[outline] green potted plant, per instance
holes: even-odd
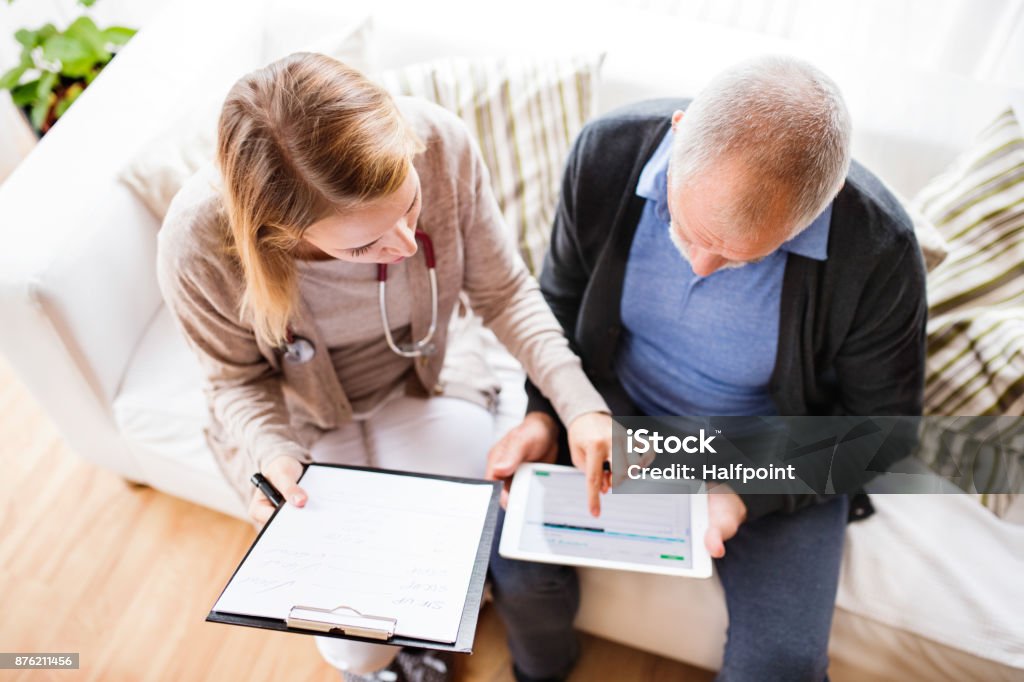
[[[0,89],[10,91],[13,102],[26,114],[33,129],[41,136],[63,115],[75,100],[111,60],[116,53],[135,33],[134,29],[118,26],[101,29],[84,13],[62,31],[49,23],[35,30],[23,28],[15,32],[14,38],[21,46],[19,63],[0,76]],[[96,0],[79,0],[79,4],[86,8],[92,7]]]

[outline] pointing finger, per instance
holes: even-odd
[[[588,490],[588,501],[590,513],[596,517],[600,515],[600,493],[602,492],[604,480],[603,459],[597,451],[591,451],[586,454],[586,478]]]

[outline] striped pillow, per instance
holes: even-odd
[[[974,146],[947,171],[922,190],[917,200],[925,216],[932,220],[948,243],[949,256],[928,278],[929,316],[925,410],[927,414],[984,416],[977,419],[960,420],[941,431],[940,441],[922,451],[937,456],[947,448],[954,448],[962,470],[953,472],[961,482],[1003,480],[1010,490],[1020,489],[1024,475],[1021,433],[1004,433],[994,441],[984,433],[990,426],[987,416],[1024,414],[1024,132],[1014,110],[1007,110],[982,132]],[[1014,494],[979,495],[980,502],[998,515],[1003,516],[1015,498]]]
[[[565,58],[497,58],[483,59],[447,58],[384,72],[377,80],[392,93],[421,97],[453,111],[465,122],[479,144],[497,200],[523,258],[532,273],[538,274],[547,248],[563,169],[572,141],[596,109],[596,91],[602,55]]]
[[[1024,414],[1024,133],[1015,112],[1007,110],[982,132],[974,146],[945,173],[930,183],[916,199],[924,213],[936,226],[949,244],[949,257],[928,278],[929,311],[926,410],[930,414],[971,415]]]

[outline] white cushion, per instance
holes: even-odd
[[[198,362],[174,323],[166,306],[162,307],[149,325],[129,362],[119,391],[112,404],[114,418],[119,430],[128,441],[160,456],[177,461],[180,466],[219,476],[214,460],[202,437],[202,430],[208,422],[208,408],[201,388],[202,378]]]
[[[247,521],[246,511],[220,471],[207,445],[203,431],[208,422],[208,409],[201,388],[202,377],[198,362],[174,323],[167,308],[162,305],[156,316],[152,319],[132,357],[128,360],[126,372],[118,393],[112,404],[113,417],[122,438],[128,443],[143,473],[140,479],[160,490]]]
[[[915,674],[902,676],[906,679],[934,679],[946,676],[941,651],[948,647],[1009,667],[1024,668],[1024,579],[1024,527],[997,518],[967,495],[890,495],[872,495],[876,515],[850,526],[837,607],[849,613],[918,636],[921,650],[904,664],[917,667]],[[1009,670],[1001,674],[973,674],[974,679],[1011,679]],[[928,648],[933,641],[942,647],[932,650]],[[899,651],[891,651],[890,655],[901,658]],[[884,649],[885,640],[874,644]]]

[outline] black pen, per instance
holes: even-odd
[[[269,480],[264,477],[261,473],[254,473],[250,480],[269,500],[276,509],[285,503],[285,499]]]

